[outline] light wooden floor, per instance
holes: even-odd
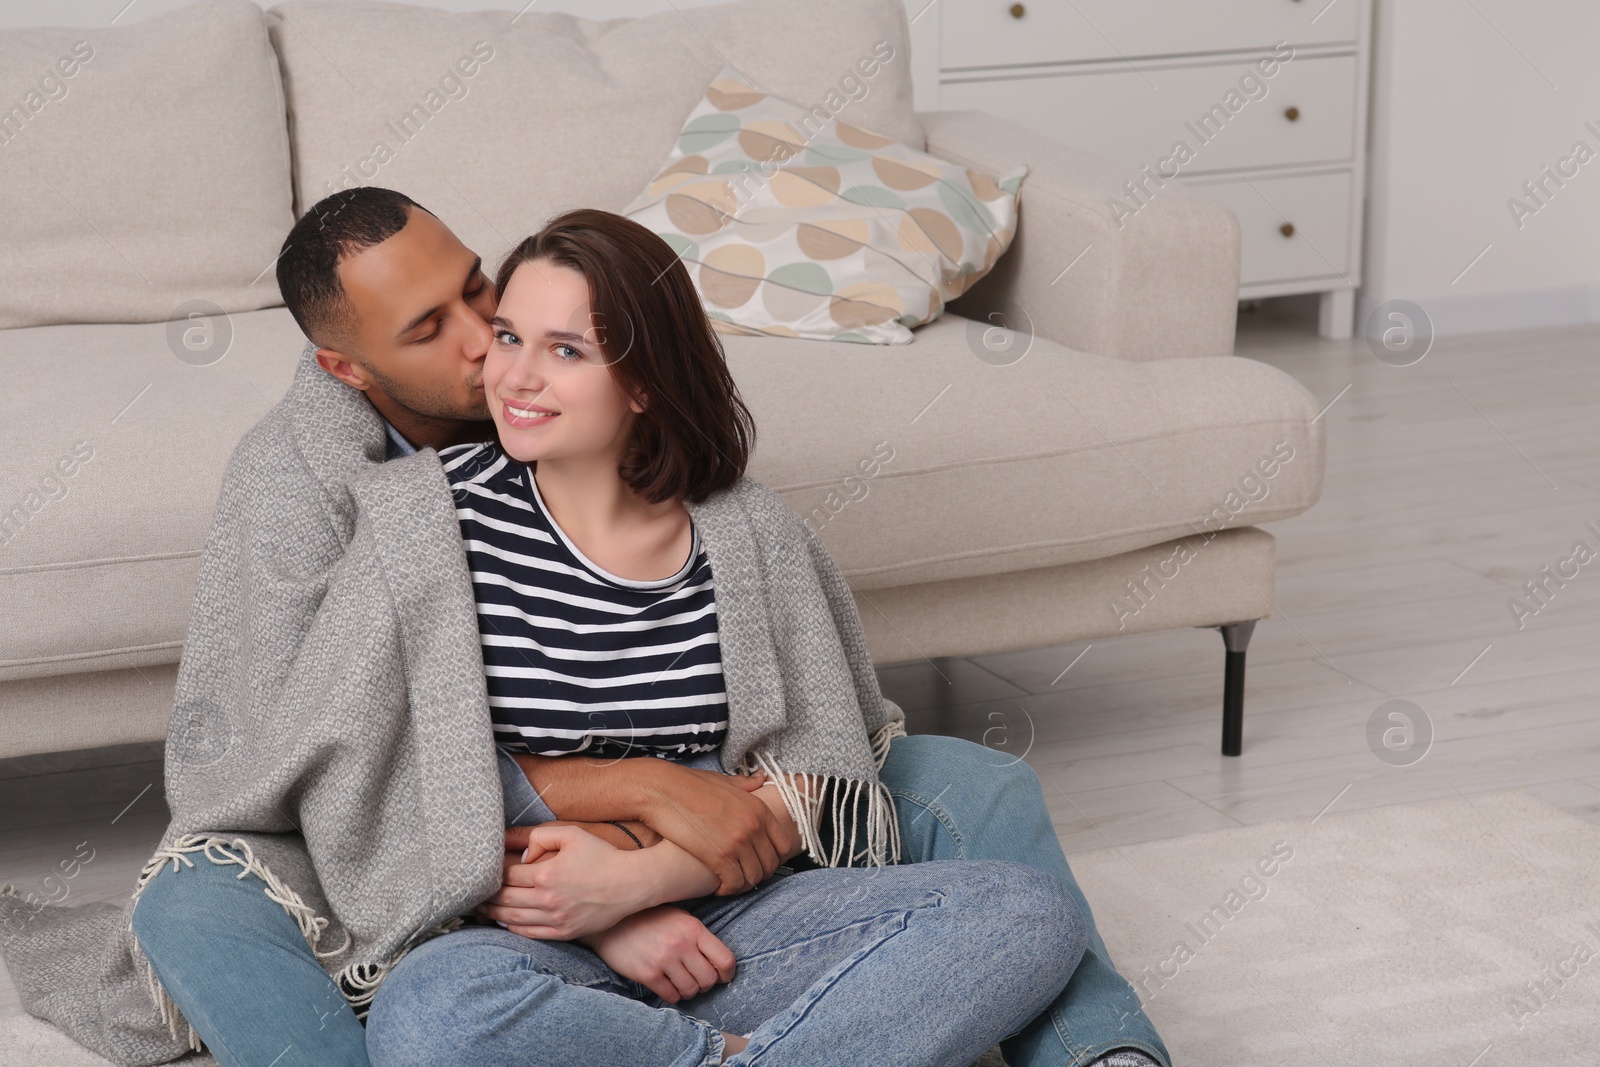
[[[1266,821],[1517,787],[1600,824],[1600,558],[1581,569],[1520,631],[1507,602],[1545,567],[1570,557],[1579,539],[1600,552],[1600,488],[1600,326],[1444,338],[1416,365],[1396,368],[1376,360],[1363,341],[1321,341],[1310,335],[1298,309],[1242,314],[1237,352],[1284,369],[1327,405],[1327,481],[1322,501],[1302,516],[1267,526],[1279,543],[1274,616],[1258,623],[1249,649],[1244,754],[1230,760],[1219,755],[1223,645],[1216,630],[1176,631],[884,670],[885,691],[905,705],[915,728],[957,734],[1020,754],[1040,773],[1068,853]],[[1366,726],[1380,704],[1398,698],[1416,703],[1431,724],[1433,739],[1424,756],[1408,766],[1386,764],[1369,747]]]
[[[1421,363],[1400,369],[1377,361],[1362,342],[1319,342],[1302,320],[1279,309],[1242,317],[1238,352],[1285,369],[1327,404],[1328,467],[1324,497],[1308,514],[1268,527],[1278,540],[1277,612],[1257,626],[1249,653],[1244,755],[1230,760],[1219,755],[1223,642],[1214,630],[1177,631],[975,658],[890,667],[881,672],[886,692],[906,708],[914,730],[951,732],[1025,758],[1042,776],[1063,844],[1075,852],[1258,822],[1517,787],[1600,824],[1600,560],[1583,567],[1520,632],[1506,602],[1545,565],[1567,558],[1578,539],[1600,548],[1585,522],[1600,520],[1600,326],[1439,339]],[[164,826],[159,745],[0,761],[0,879],[38,892],[51,869],[85,843],[95,856],[69,885],[71,901],[122,900]],[[1423,758],[1405,767],[1385,764],[1368,745],[1368,722],[1380,704],[1396,697],[1414,702],[1429,720],[1434,739]],[[0,972],[0,1016],[20,1012],[13,989]]]

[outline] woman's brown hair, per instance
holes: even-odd
[[[525,239],[501,262],[496,279],[497,293],[503,295],[515,269],[538,259],[573,269],[588,281],[592,322],[610,370],[624,392],[644,403],[618,469],[628,487],[653,504],[678,497],[696,503],[735,484],[744,473],[756,438],[753,420],[732,379],[723,351],[680,256],[656,233],[629,218],[598,209],[576,209],[554,217],[538,233]]]

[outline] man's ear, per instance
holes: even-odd
[[[324,347],[317,347],[315,354],[318,363],[326,372],[356,389],[366,392],[373,382],[361,366],[347,356],[332,349]]]

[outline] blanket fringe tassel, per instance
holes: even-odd
[[[323,950],[317,946],[330,925],[330,919],[318,915],[262,861],[256,858],[247,841],[203,834],[187,834],[154,853],[142,871],[131,899],[136,902],[149,882],[170,863],[175,872],[180,864],[193,868],[193,853],[202,853],[211,863],[240,865],[240,880],[253,873],[266,884],[265,894],[292,916],[316,957],[322,959],[347,951],[352,939],[347,931],[341,945]],[[380,983],[400,959],[419,943],[462,926],[465,920],[458,916],[420,933],[384,962],[351,964],[331,976],[358,1018],[364,1018]],[[158,980],[135,935],[133,939],[136,961],[143,971],[151,1000],[173,1038],[178,1040],[180,1023],[186,1028],[189,1048],[202,1052],[202,1040]]]
[[[758,749],[747,754],[744,761],[748,771],[762,770],[775,785],[801,835],[804,848],[815,862],[829,867],[854,866],[859,859],[866,865],[881,866],[900,862],[900,838],[892,800],[886,785],[840,776],[803,775],[783,770],[773,758]],[[906,734],[902,722],[890,721],[871,737],[871,748],[877,768],[883,767],[892,738]],[[825,851],[821,838],[823,807],[831,796],[831,809],[826,813],[833,838],[832,848]],[[863,799],[866,805],[866,841],[857,849]],[[843,832],[848,827],[848,841]]]

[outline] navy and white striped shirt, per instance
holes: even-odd
[[[528,466],[509,457],[493,442],[449,447],[439,453],[453,493],[473,583],[493,730],[501,748],[541,755],[580,753],[597,756],[656,755],[674,759],[719,748],[726,735],[727,713],[710,564],[695,530],[688,559],[679,573],[658,581],[634,581],[610,574],[586,558],[549,516]]]

